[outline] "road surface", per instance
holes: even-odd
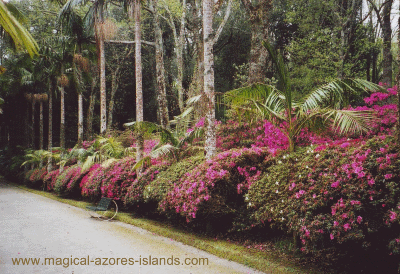
[[[71,274],[110,273],[171,273],[175,274],[184,273],[263,273],[233,262],[219,258],[208,253],[136,227],[115,221],[111,222],[100,221],[94,218],[90,218],[86,211],[12,186],[0,181],[0,274],[67,273]]]

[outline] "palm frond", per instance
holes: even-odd
[[[382,90],[382,88],[375,84],[365,80],[359,79],[345,79],[341,80],[336,80],[329,83],[313,91],[307,95],[300,101],[299,105],[302,112],[306,112],[308,111],[323,106],[321,105],[328,106],[334,108],[339,108],[343,106],[343,104],[347,103],[348,97],[346,94],[360,95],[370,92],[378,90]]]
[[[32,36],[11,13],[4,2],[0,0],[0,24],[4,30],[9,34],[15,45],[16,49],[20,50],[24,48],[26,49],[31,57],[38,54],[38,46],[36,42]],[[10,7],[10,4],[7,5]],[[14,13],[16,12],[14,9]]]
[[[263,41],[263,45],[267,50],[272,60],[276,67],[278,74],[278,89],[284,93],[286,99],[285,103],[287,104],[287,108],[290,109],[292,108],[292,93],[290,80],[282,54],[278,53],[272,45],[265,41]]]
[[[373,111],[359,111],[347,110],[325,109],[323,114],[326,120],[331,120],[333,128],[338,130],[340,133],[345,134],[349,133],[360,134],[369,131],[368,122],[373,119]]]
[[[147,156],[145,157],[144,157],[131,168],[134,170],[142,169],[145,166],[149,166],[151,163],[151,157]]]
[[[264,101],[270,94],[278,92],[278,90],[274,86],[260,83],[256,83],[249,86],[244,87],[236,89],[229,91],[224,94],[224,99],[228,104],[233,105],[241,105],[246,103],[250,101]]]
[[[164,157],[174,155],[178,148],[170,144],[165,144],[155,149],[150,152],[150,156],[153,158]]]

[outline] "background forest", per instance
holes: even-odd
[[[0,12],[7,10],[26,28],[36,41],[25,51],[4,21],[0,49],[0,172],[8,178],[65,197],[94,202],[105,196],[114,199],[126,212],[160,220],[202,235],[232,239],[262,251],[272,246],[294,255],[328,273],[390,273],[397,273],[400,260],[400,133],[398,113],[399,95],[396,85],[399,65],[398,44],[395,37],[398,32],[398,7],[393,0],[284,0],[280,1],[268,0],[173,0],[121,1],[95,0],[43,1],[10,1]]]
[[[218,98],[226,91],[254,82],[273,83],[272,63],[267,57],[267,50],[260,44],[264,40],[268,40],[280,49],[288,65],[294,91],[299,97],[306,91],[335,79],[349,77],[366,79],[375,83],[382,82],[391,86],[397,71],[395,58],[397,50],[392,50],[392,39],[395,33],[391,28],[392,1],[369,1],[306,1],[219,1],[214,14],[214,29],[217,34],[214,45],[215,89],[217,100],[217,120],[226,121],[225,107]],[[70,1],[71,5],[63,7],[63,3],[55,1],[19,1],[13,3],[25,17],[26,25],[40,46],[40,56],[32,60],[24,53],[14,54],[9,39],[1,39],[1,63],[5,70],[1,78],[1,97],[6,100],[2,108],[7,115],[0,116],[1,144],[18,145],[28,145],[26,130],[35,130],[34,148],[39,148],[39,122],[31,123],[32,101],[26,98],[25,94],[52,94],[54,146],[60,146],[60,90],[65,89],[65,138],[68,148],[78,143],[78,94],[82,96],[85,121],[83,133],[87,141],[100,132],[100,81],[97,70],[99,68],[93,14],[93,2],[75,4],[81,1]],[[186,100],[200,94],[202,89],[203,44],[202,35],[201,1],[145,1],[142,6],[141,30],[142,34],[144,120],[159,122],[160,105],[168,109],[167,119],[171,119],[185,110]],[[107,115],[107,130],[115,129],[123,130],[123,124],[135,117],[135,90],[134,23],[121,3],[105,1],[103,10],[104,24],[105,84]],[[46,144],[48,127],[44,127],[44,141]],[[35,117],[39,117],[39,107],[35,107]],[[48,108],[44,107],[44,116],[48,117]]]

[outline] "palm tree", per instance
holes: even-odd
[[[8,3],[5,3],[1,0],[0,3],[0,24],[4,31],[8,33],[12,39],[17,50],[21,50],[24,48],[26,49],[31,57],[38,54],[38,46],[36,42],[31,35],[21,24],[15,17],[22,18],[21,13],[12,5]]]
[[[287,70],[284,64],[282,55],[278,54],[270,44],[264,42],[263,44],[267,49],[277,69],[278,77],[278,82],[277,87],[271,85],[258,83],[253,85],[233,90],[226,93],[225,98],[232,106],[248,107],[261,113],[262,117],[267,119],[276,125],[281,125],[284,121],[286,124],[286,130],[285,134],[289,141],[289,152],[295,151],[295,141],[301,130],[306,127],[315,131],[330,126],[342,133],[360,133],[367,130],[366,122],[373,117],[371,112],[346,110],[341,109],[344,105],[348,104],[348,98],[350,94],[359,94],[366,91],[380,90],[380,87],[368,81],[359,79],[344,79],[334,81],[316,89],[297,101],[294,99],[293,92]]]
[[[92,2],[92,4],[87,12],[85,16],[85,25],[86,29],[95,30],[95,35],[96,43],[98,50],[99,69],[100,79],[100,132],[101,134],[105,133],[107,128],[106,123],[106,90],[105,67],[105,54],[104,39],[105,41],[104,32],[104,11],[107,5],[107,0],[97,0]],[[65,18],[69,16],[75,12],[73,11],[76,6],[87,4],[87,1],[81,0],[69,0],[63,7],[60,12],[60,16]]]
[[[143,166],[143,164],[148,163],[151,158],[166,157],[170,157],[177,162],[181,160],[187,152],[192,151],[204,151],[204,147],[196,146],[191,146],[191,144],[194,140],[203,136],[204,134],[204,128],[195,128],[189,131],[181,138],[181,137],[178,131],[172,131],[166,128],[162,125],[158,125],[151,122],[145,121],[143,122],[135,122],[125,123],[124,126],[131,129],[137,134],[139,133],[143,135],[147,133],[147,134],[151,134],[155,132],[159,133],[159,143],[152,150],[148,156],[143,158],[137,162],[134,168],[139,168]]]
[[[135,25],[135,70],[136,92],[136,122],[143,122],[143,102],[142,79],[142,72],[141,49],[141,25],[140,27],[141,21],[140,15],[141,9],[141,0],[133,0],[132,3],[133,13],[132,15],[134,19]],[[136,159],[137,162],[141,161],[143,157],[144,142],[142,134],[138,134],[137,140]]]
[[[206,155],[207,160],[211,158],[215,154],[216,150],[216,142],[215,119],[215,106],[214,77],[214,73],[213,34],[213,30],[212,26],[213,22],[213,11],[214,1],[210,0],[203,0],[203,28],[204,50],[204,93],[207,99],[207,110],[206,114],[207,124],[205,145]]]

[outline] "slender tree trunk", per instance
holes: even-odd
[[[383,21],[382,28],[383,50],[383,58],[382,63],[383,69],[382,82],[388,86],[386,87],[392,87],[392,59],[393,59],[391,51],[391,41],[392,37],[391,22],[391,12],[393,0],[388,0],[383,8],[383,17],[382,15]]]
[[[143,122],[143,102],[142,81],[142,72],[141,49],[141,18],[140,20],[141,5],[140,0],[134,0],[134,10],[135,34],[135,69],[136,91],[136,122]],[[136,159],[138,163],[143,157],[144,142],[142,133],[139,131],[137,138],[136,150]]]
[[[36,104],[35,97],[34,99],[35,94],[32,94],[32,109],[31,132],[31,147],[34,151],[35,147],[35,102]],[[32,162],[31,167],[32,170],[34,168],[34,164]]]
[[[78,142],[79,146],[81,146],[83,141],[83,97],[82,93],[79,93],[78,96]]]
[[[95,26],[96,28],[96,37],[98,49],[99,68],[100,80],[100,134],[104,134],[107,130],[106,119],[106,85],[105,62],[105,54],[104,41],[104,37],[103,22],[104,24],[103,15],[103,7],[104,6],[100,5],[98,10],[97,10]]]
[[[188,91],[188,97],[190,98],[198,95],[203,93],[204,89],[204,43],[202,35],[202,22],[198,14],[203,11],[200,9],[201,1],[195,0],[192,3],[192,8],[191,17],[192,19],[190,29],[192,29],[193,39],[193,44],[195,48],[195,65],[193,73],[192,81]],[[194,120],[196,120],[205,115],[205,112],[202,106],[195,109]],[[201,102],[202,105],[204,103],[204,99]]]
[[[164,61],[163,50],[163,44],[162,31],[160,25],[159,15],[157,6],[158,4],[158,0],[153,0],[153,21],[155,33],[155,46],[156,64],[157,86],[157,93],[158,111],[159,121],[162,127],[167,128],[169,121],[168,112],[168,108],[166,92],[165,73]]]
[[[206,114],[207,124],[205,146],[207,160],[211,159],[214,155],[216,151],[216,143],[215,120],[215,105],[214,82],[214,69],[213,38],[213,30],[212,26],[213,20],[213,0],[203,0],[203,28],[204,50],[204,92],[207,99],[207,112]]]
[[[60,101],[61,99],[60,108],[61,115],[60,128],[60,147],[63,149],[65,149],[65,95],[64,88],[62,85],[60,88]]]
[[[35,105],[36,101],[33,97],[32,100],[32,109],[31,126],[31,148],[34,149],[35,149]],[[35,94],[31,95],[34,96],[34,95]]]
[[[40,100],[40,138],[39,149],[42,150],[43,150],[43,146],[44,138],[43,134],[44,130],[43,115],[43,100]]]
[[[100,132],[101,134],[105,133],[107,127],[106,122],[106,88],[105,67],[105,61],[104,46],[104,42],[102,38],[99,42],[100,56],[100,103],[101,107],[100,122]]]
[[[25,142],[26,148],[30,148],[30,134],[29,117],[29,101],[27,101],[26,111],[25,120]],[[27,172],[28,170],[28,165],[25,165],[24,168],[24,172]]]
[[[118,68],[112,72],[112,82],[110,99],[109,104],[108,114],[107,131],[108,133],[111,129],[111,128],[113,121],[113,114],[115,98],[116,91],[117,91],[119,86],[118,81],[118,76],[119,68]]]
[[[93,134],[93,116],[96,97],[96,83],[98,78],[94,76],[92,80],[91,89],[91,91],[89,103],[89,107],[87,113],[87,120],[86,135],[86,139],[88,140],[92,140]]]
[[[183,7],[183,11],[181,19],[180,30],[179,38],[177,40],[178,43],[175,46],[176,55],[177,69],[177,85],[178,93],[179,107],[181,112],[183,112],[185,107],[184,101],[185,95],[185,93],[183,87],[183,71],[184,67],[183,58],[183,51],[185,34],[185,30],[186,26],[185,27],[186,17],[186,0],[183,0],[182,7]]]
[[[397,144],[400,148],[400,71],[399,69],[397,76],[397,95],[398,103],[397,108],[398,108],[397,127]],[[399,16],[398,23],[398,28],[399,26],[398,33],[397,41],[398,43],[398,53],[400,53],[400,18]],[[397,61],[400,62],[400,54],[397,54]],[[399,4],[399,8],[400,10],[400,6]],[[400,5],[400,0],[399,3]]]
[[[53,139],[52,130],[53,109],[52,104],[52,89],[51,80],[49,80],[49,89],[48,93],[49,99],[48,104],[48,151],[50,152],[50,156],[48,159],[47,167],[47,171],[50,172],[52,169],[52,159],[51,155],[52,151],[52,137]]]

